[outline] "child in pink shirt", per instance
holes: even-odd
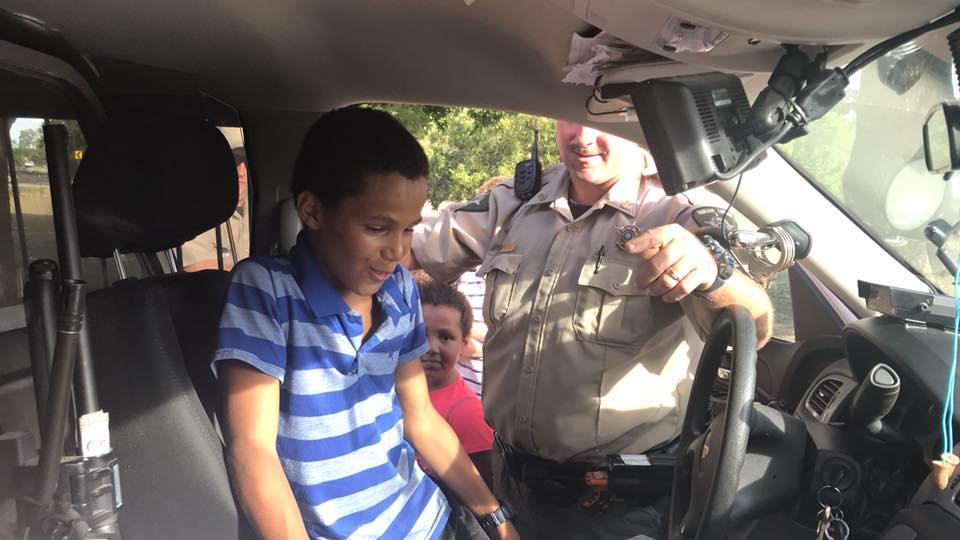
[[[457,367],[460,358],[467,346],[473,321],[471,308],[464,295],[451,286],[431,280],[418,280],[423,316],[429,348],[421,358],[429,389],[429,396],[434,407],[456,433],[462,445],[487,483],[492,488],[491,450],[493,441],[493,431],[484,420],[480,401],[461,375]]]

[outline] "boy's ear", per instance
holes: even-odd
[[[295,203],[299,218],[307,229],[316,230],[320,227],[323,211],[323,205],[317,196],[313,193],[309,191],[303,191],[297,195]]]

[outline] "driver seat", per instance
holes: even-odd
[[[120,464],[120,480],[124,503],[119,515],[122,535],[138,539],[197,538],[230,540],[253,536],[234,500],[224,463],[222,442],[216,424],[220,396],[210,368],[223,296],[229,279],[227,272],[213,271],[138,279],[127,279],[88,295],[88,324],[101,407],[110,414],[112,446]],[[227,142],[215,127],[195,118],[132,116],[108,119],[89,146],[77,172],[74,184],[81,254],[86,257],[110,257],[116,249],[123,253],[153,253],[174,247],[229,218],[237,203],[236,168]]]

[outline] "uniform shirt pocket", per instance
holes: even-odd
[[[583,341],[614,346],[631,346],[642,342],[654,329],[652,313],[651,298],[644,289],[637,286],[635,275],[637,261],[613,256],[604,256],[598,264],[596,258],[588,258],[581,269],[578,281],[578,290],[573,320],[574,329],[578,338]]]
[[[523,255],[519,253],[498,253],[487,258],[478,269],[477,275],[485,278],[485,290],[483,310],[484,320],[488,325],[498,324],[508,312],[516,284],[516,280]]]

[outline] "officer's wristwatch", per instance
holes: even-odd
[[[481,528],[485,531],[493,530],[502,524],[512,520],[515,516],[513,510],[506,502],[500,501],[500,505],[495,511],[479,516],[476,518]]]
[[[736,267],[736,261],[732,254],[717,239],[710,235],[706,234],[701,234],[697,236],[710,252],[717,264],[718,270],[717,276],[713,284],[706,288],[698,290],[699,293],[704,294],[712,292],[722,286],[733,274]]]

